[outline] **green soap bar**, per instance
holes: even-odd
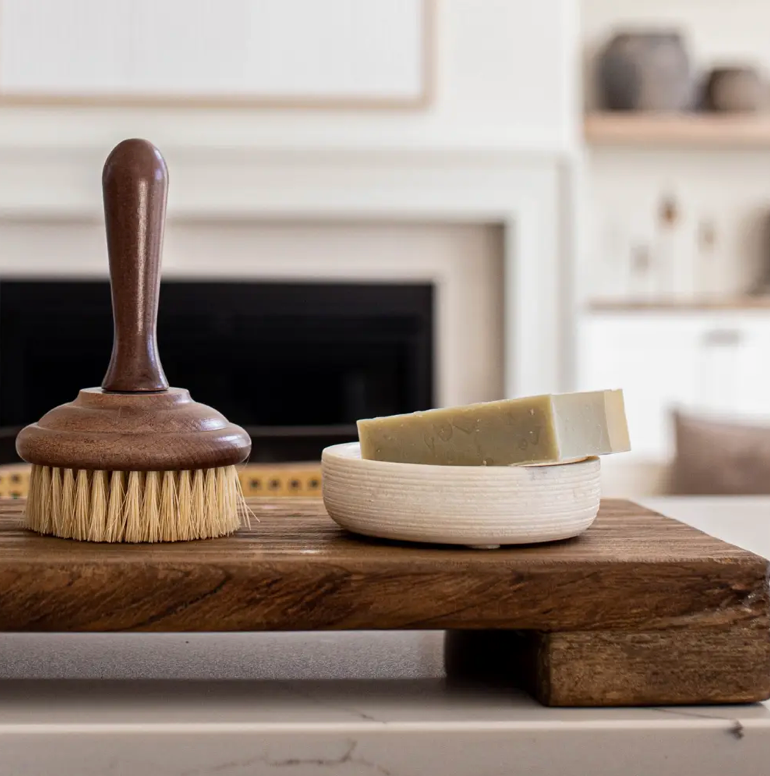
[[[518,464],[555,463],[579,458],[629,451],[630,444],[622,390],[609,390],[536,396],[474,404],[460,407],[436,409],[408,414],[359,420],[358,427],[362,459],[424,464],[466,466],[482,465],[495,466]]]

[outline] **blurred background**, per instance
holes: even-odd
[[[623,387],[634,452],[605,460],[605,493],[770,493],[770,188],[770,49],[766,46],[770,9],[760,0],[269,0],[0,0],[0,463],[14,464],[17,429],[104,377],[112,336],[100,186],[101,166],[112,147],[125,137],[143,136],[160,147],[170,168],[170,184],[159,336],[162,361],[170,380],[249,429],[255,444],[246,492],[317,493],[319,452],[330,443],[354,439],[356,418],[534,393]],[[22,493],[23,470],[0,472],[0,493]]]

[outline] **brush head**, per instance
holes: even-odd
[[[24,428],[17,437],[16,446],[20,458],[32,464],[61,468],[115,471],[156,471],[210,469],[238,464],[248,459],[252,441],[245,430],[231,423],[215,409],[193,401],[186,389],[172,388],[159,392],[137,393],[114,393],[98,388],[80,390],[77,398],[46,413],[39,421]]]
[[[25,518],[27,527],[39,533],[83,541],[141,543],[185,541],[229,535],[239,528],[244,516],[243,499],[235,466],[207,470],[151,472],[91,471],[32,466]]]

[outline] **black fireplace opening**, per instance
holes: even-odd
[[[160,358],[171,385],[188,388],[195,400],[215,407],[233,422],[246,427],[253,439],[252,461],[267,462],[317,460],[326,445],[356,439],[356,419],[426,409],[433,405],[433,288],[430,284],[222,282],[166,280],[161,287],[158,333]],[[0,280],[0,463],[17,461],[13,441],[18,430],[53,407],[73,399],[80,388],[99,385],[106,370],[112,346],[111,294],[107,280]]]

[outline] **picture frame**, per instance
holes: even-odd
[[[114,107],[169,107],[215,109],[219,108],[344,110],[348,109],[401,110],[418,110],[427,108],[433,100],[435,92],[436,18],[438,0],[399,0],[402,10],[411,8],[419,17],[419,35],[411,35],[417,48],[408,52],[417,62],[419,82],[414,89],[411,84],[400,93],[366,88],[362,78],[362,90],[356,93],[344,88],[310,91],[287,90],[283,93],[276,87],[266,91],[224,88],[218,91],[151,90],[116,88],[101,88],[93,91],[61,88],[26,88],[7,76],[4,81],[3,33],[10,35],[5,6],[22,0],[0,0],[0,105]],[[346,0],[292,0],[295,8],[305,3],[329,3],[343,13]],[[230,0],[243,3],[277,4],[281,0]],[[393,0],[366,0],[371,8]],[[409,39],[409,32],[405,31],[401,38]],[[361,0],[347,0],[348,4],[355,2],[361,4]],[[128,0],[112,0],[124,3]]]

